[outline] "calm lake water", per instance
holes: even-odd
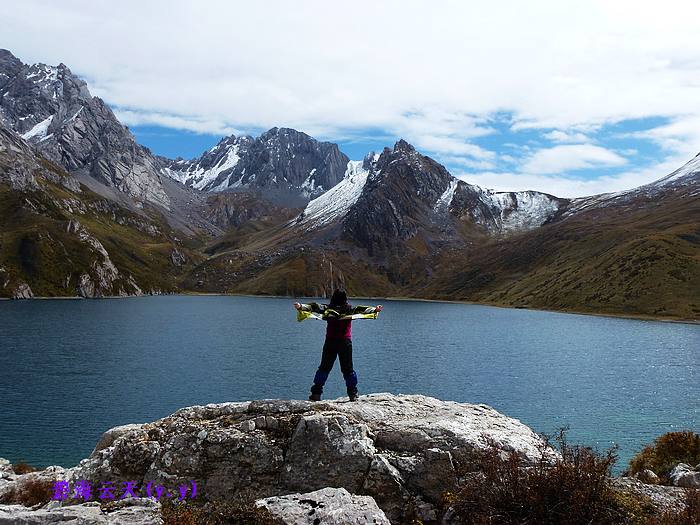
[[[90,453],[102,432],[115,425],[155,420],[188,405],[261,398],[306,398],[320,355],[326,323],[310,320],[297,324],[291,299],[205,296],[169,296],[106,300],[0,302],[0,456],[41,466],[56,464],[71,466]],[[570,440],[603,449],[618,444],[621,468],[641,446],[664,432],[683,429],[700,430],[700,326],[442,303],[384,301],[385,309],[379,319],[353,322],[354,359],[361,392],[421,393],[447,400],[488,404],[542,432],[551,433],[568,424]],[[326,398],[346,395],[337,362],[326,388]]]

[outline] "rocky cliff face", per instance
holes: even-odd
[[[109,107],[100,99],[91,95],[84,81],[76,76],[64,65],[24,64],[7,50],[0,50],[0,123],[16,132],[36,147],[43,155],[71,173],[85,177],[91,177],[108,186],[114,187],[141,202],[168,208],[170,202],[161,182],[161,169],[158,162],[147,149],[137,144],[129,131],[116,118]]]
[[[197,159],[190,161],[178,160],[168,163],[169,173],[175,179],[191,187],[206,191],[220,191],[245,188],[260,191],[263,196],[292,207],[305,203],[337,184],[342,178],[347,166],[348,158],[340,152],[336,144],[320,142],[301,132],[287,128],[273,128],[256,138],[245,136],[239,137],[231,136],[223,139],[213,148]]]

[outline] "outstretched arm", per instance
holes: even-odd
[[[311,303],[300,303],[296,302],[298,303],[294,303],[294,307],[298,310],[317,313],[323,313],[326,307],[327,306],[315,302]]]
[[[377,313],[382,311],[383,307],[382,305],[378,305],[374,307],[370,306],[366,306],[358,305],[359,306],[355,306],[352,310],[353,313],[364,313],[368,314],[373,313]]]
[[[322,319],[322,315],[327,305],[321,305],[317,303],[298,303],[298,302],[293,304],[297,312],[297,320],[302,321],[309,318]]]
[[[344,315],[339,319],[376,319],[379,314],[383,308],[380,304],[375,307],[369,306],[358,305],[358,306],[353,307],[350,313]]]

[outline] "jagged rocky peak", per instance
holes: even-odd
[[[85,82],[76,76],[63,64],[52,66],[44,64],[25,65],[7,50],[1,50],[0,60],[0,122],[30,142],[46,157],[78,177],[90,177],[126,193],[137,200],[165,207],[169,207],[169,199],[161,183],[161,167],[149,150],[137,144],[129,130],[119,122],[109,107],[100,99],[91,95]]]
[[[307,231],[318,229],[343,218],[354,205],[361,196],[369,175],[376,172],[376,166],[379,158],[378,154],[371,152],[361,161],[349,161],[343,179],[329,190],[309,202],[303,211],[295,220],[295,224]]]
[[[293,129],[274,127],[256,138],[231,136],[224,139],[200,157],[191,161],[170,163],[169,167],[172,177],[191,187],[205,191],[223,191],[231,189],[258,189],[264,196],[289,206],[302,206],[341,181],[347,168],[348,158],[341,152],[336,144],[319,141],[302,132]]]
[[[444,166],[427,156],[423,155],[404,139],[401,139],[395,143],[393,149],[385,148],[381,155],[376,159],[374,174],[370,177],[369,190],[374,186],[390,184],[403,187],[405,191],[413,194],[415,198],[427,204],[434,205],[445,191],[449,188],[455,179]]]
[[[433,225],[442,230],[442,238],[450,237],[449,231],[455,232],[456,224],[467,222],[495,235],[534,228],[550,220],[569,201],[534,191],[514,192],[496,192],[484,189],[453,177],[443,165],[417,151],[411,144],[402,139],[391,148],[384,148],[381,154],[370,153],[362,162],[350,161],[343,180],[326,193],[311,201],[297,219],[295,224],[308,231],[342,222],[346,236],[366,247],[373,246],[385,251],[386,245],[407,239]]]
[[[234,169],[243,156],[247,154],[250,145],[254,139],[249,136],[238,137],[231,135],[220,140],[216,145],[196,159],[188,160],[180,158],[174,161],[167,161],[168,175],[182,183],[197,190],[214,191],[221,191],[229,188],[229,183]],[[235,182],[230,186],[237,187]]]

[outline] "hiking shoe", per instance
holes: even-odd
[[[360,394],[356,391],[348,393],[349,399],[352,402],[358,401],[359,395]]]
[[[316,401],[321,401],[321,395],[312,393],[309,397],[309,401],[318,402]]]

